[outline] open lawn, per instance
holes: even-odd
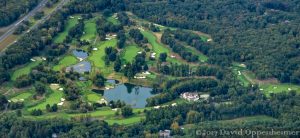
[[[245,72],[247,71],[246,67],[245,67],[238,63],[234,63],[232,67],[232,70],[235,75],[236,75],[238,80],[240,80],[241,84],[245,86],[247,86],[253,83],[253,80],[249,80],[251,79],[244,74],[246,74]]]
[[[84,33],[81,38],[81,40],[85,40],[90,42],[94,40],[96,37],[96,21],[94,17],[93,19],[91,19],[87,21],[85,21],[84,32]]]
[[[208,57],[202,53],[200,52],[196,49],[192,47],[188,46],[187,48],[186,46],[187,51],[188,51],[198,56],[199,58],[198,57],[199,61],[204,62],[206,62],[208,59]]]
[[[109,125],[117,124],[122,125],[128,125],[140,122],[140,121],[146,117],[143,116],[133,116],[133,117],[118,119],[108,119],[104,121],[108,122]]]
[[[141,31],[141,32],[144,36],[145,37],[147,38],[149,43],[152,45],[153,49],[153,51],[157,53],[159,55],[161,53],[167,53],[169,54],[170,52],[166,47],[159,43],[158,43],[157,39],[153,33],[149,31]]]
[[[46,105],[48,104],[51,105],[59,103],[62,97],[63,97],[63,93],[62,91],[54,90],[53,90],[51,94],[50,94],[46,97],[45,101],[44,101],[40,103],[35,106],[29,108],[28,111],[32,111],[34,109],[39,109],[44,110],[46,109]]]
[[[100,69],[105,67],[104,56],[105,58],[105,48],[110,47],[116,47],[117,41],[116,39],[114,39],[107,41],[103,41],[98,44],[97,44],[96,48],[98,48],[98,50],[97,51],[93,51],[91,55],[90,55],[88,59],[92,62],[95,67],[100,68]]]
[[[31,92],[25,92],[23,93],[22,93],[10,99],[10,100],[14,102],[18,101],[22,99],[26,100],[28,98],[33,95]]]
[[[54,42],[57,43],[62,43],[64,41],[68,34],[69,30],[73,27],[78,23],[78,18],[81,16],[77,15],[79,16],[72,16],[75,17],[71,19],[70,17],[67,22],[63,32],[59,33],[54,39]]]
[[[11,80],[12,79],[14,81],[19,77],[23,75],[25,75],[29,74],[32,69],[33,68],[39,65],[41,62],[42,61],[38,60],[34,62],[31,62],[23,67],[18,69],[17,70],[13,72]]]
[[[141,32],[146,39],[147,37],[148,42],[152,45],[153,52],[157,53],[156,54],[156,59],[158,59],[160,54],[163,53],[168,53],[166,54],[170,55],[170,51],[167,47],[162,44],[160,44],[157,40],[157,39],[153,33],[149,31],[145,30],[143,31],[141,31]],[[183,62],[181,62],[174,58],[170,58],[168,55],[167,61],[169,61],[167,62],[177,63],[179,64]]]
[[[123,52],[122,54],[122,58],[127,62],[132,62],[135,57],[138,53],[140,50],[141,52],[141,48],[137,47],[139,46],[134,45],[130,45],[125,47]]]
[[[91,94],[87,94],[87,97],[88,101],[93,102],[98,102],[101,98],[102,97],[98,94],[92,93]]]
[[[268,95],[272,93],[276,93],[285,92],[283,91],[287,92],[293,90],[294,90],[300,93],[300,87],[299,85],[287,84],[262,84],[261,86],[260,84],[260,89],[266,94]]]
[[[111,16],[107,18],[107,21],[115,25],[119,25],[120,23],[121,22],[114,17],[115,16]]]
[[[77,63],[77,59],[73,56],[69,55],[70,56],[66,56],[61,60],[60,60],[59,64],[53,67],[53,70],[58,71],[59,71],[64,68],[75,64]]]

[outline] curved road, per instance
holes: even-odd
[[[27,20],[31,17],[33,16],[39,11],[43,8],[44,8],[48,0],[42,0],[39,4],[38,6],[37,6],[32,10],[25,16],[20,19],[11,25],[5,28],[8,28],[6,32],[0,36],[0,42],[4,41],[8,36],[12,35],[14,31],[17,27],[21,25],[22,22]],[[28,32],[32,29],[36,28],[38,25],[46,20],[56,11],[62,8],[64,4],[68,2],[70,0],[60,0],[59,3],[52,12],[45,16],[30,28],[27,32]]]

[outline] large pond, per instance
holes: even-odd
[[[83,60],[87,58],[88,57],[88,53],[83,50],[80,50],[76,49],[78,50],[73,50],[73,55],[77,57],[78,59],[82,59]]]
[[[67,73],[68,72],[72,69],[73,69],[73,71],[80,73],[90,72],[91,70],[91,63],[87,61],[83,61],[79,63],[72,66],[66,68]]]
[[[109,90],[105,90],[104,92],[104,96],[107,101],[118,101],[116,100],[124,101],[127,105],[131,105],[132,108],[144,108],[146,105],[147,104],[146,99],[155,95],[151,94],[152,88],[145,87],[141,86],[138,86],[130,84],[121,84],[119,85],[118,85],[114,88]]]

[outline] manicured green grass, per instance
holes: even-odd
[[[46,109],[46,105],[48,104],[51,105],[59,103],[61,99],[63,96],[63,92],[61,91],[53,90],[51,94],[50,94],[46,97],[45,101],[44,101],[37,105],[29,108],[28,111],[32,111],[34,109],[39,109],[43,110]]]
[[[135,45],[130,45],[125,47],[123,52],[122,54],[122,58],[127,62],[131,63],[135,57],[138,53],[138,52],[142,50],[137,46]]]
[[[116,123],[116,124],[123,125],[127,125],[134,124],[139,122],[146,117],[142,116],[133,116],[133,117],[118,119],[110,119],[104,120],[110,125],[112,125]]]
[[[116,19],[112,16],[111,16],[107,18],[107,21],[114,24],[115,25],[119,25],[120,23],[120,21]]]
[[[186,50],[198,56],[199,58],[198,57],[199,61],[204,62],[206,62],[208,59],[208,57],[202,53],[200,52],[196,49],[192,47],[185,47],[188,49]]]
[[[98,94],[92,93],[93,94],[88,94],[87,97],[88,101],[93,102],[98,102],[101,98],[102,97]]]
[[[81,40],[91,41],[95,39],[96,37],[96,21],[95,19],[91,19],[87,21],[85,21],[84,32],[83,37],[82,35]]]
[[[28,92],[23,92],[25,93],[22,93],[10,99],[11,101],[15,102],[21,100],[19,99],[24,99],[25,100],[31,96],[32,96],[32,93]]]
[[[165,53],[169,54],[170,52],[166,47],[159,43],[158,43],[157,39],[152,32],[148,31],[141,31],[141,32],[144,36],[145,37],[147,38],[149,43],[152,45],[153,49],[154,52],[157,53],[158,56],[160,53]]]
[[[272,93],[276,93],[285,92],[283,91],[288,92],[289,90],[290,87],[290,90],[294,90],[300,93],[300,87],[299,85],[287,84],[262,84],[261,86],[260,84],[260,89],[264,89],[262,91],[266,94],[268,95]]]
[[[66,56],[61,60],[60,60],[59,64],[53,67],[53,70],[58,71],[59,71],[64,68],[75,64],[77,63],[77,59],[73,56],[68,55],[70,56]]]
[[[232,67],[232,70],[235,75],[236,75],[238,80],[240,80],[241,84],[245,86],[247,86],[251,84],[252,84],[251,80],[250,80],[244,75],[247,73],[244,73],[248,70],[244,67],[240,65],[242,64],[236,63],[234,63]]]
[[[20,68],[14,72],[11,79],[14,81],[19,77],[23,75],[25,75],[29,74],[32,69],[33,68],[37,66],[42,62],[38,60],[34,62],[32,62],[28,64],[22,68]]]
[[[68,34],[69,30],[73,27],[78,23],[78,18],[81,16],[72,16],[74,17],[73,19],[69,18],[68,19],[68,20],[65,27],[63,32],[59,33],[54,39],[54,42],[57,43],[62,43],[64,41]]]
[[[116,39],[112,39],[112,40],[100,42],[96,47],[99,49],[97,51],[93,51],[91,55],[90,55],[88,59],[93,62],[93,65],[98,68],[100,68],[100,69],[105,67],[105,63],[104,59],[105,55],[105,48],[110,47],[116,47],[117,41]]]

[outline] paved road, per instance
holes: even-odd
[[[8,28],[6,32],[2,35],[0,37],[0,42],[4,41],[8,36],[12,35],[14,31],[22,22],[27,20],[31,17],[35,15],[35,13],[39,11],[40,10],[45,7],[45,6],[48,1],[49,0],[42,0],[39,5],[32,10],[25,16],[20,19],[13,24],[7,27]],[[50,17],[56,11],[62,8],[64,4],[65,4],[70,0],[61,0],[57,6],[55,8],[53,12],[45,16],[37,23],[32,26],[28,31],[29,31],[35,28],[40,24],[42,23]]]
[[[29,19],[31,17],[35,15],[35,13],[44,7],[48,1],[49,0],[43,0],[43,2],[42,0],[38,6],[37,6],[32,10],[25,16],[20,19],[11,25],[6,28],[8,28],[6,32],[2,35],[1,34],[0,41],[1,42],[13,33],[16,28],[24,21]]]

